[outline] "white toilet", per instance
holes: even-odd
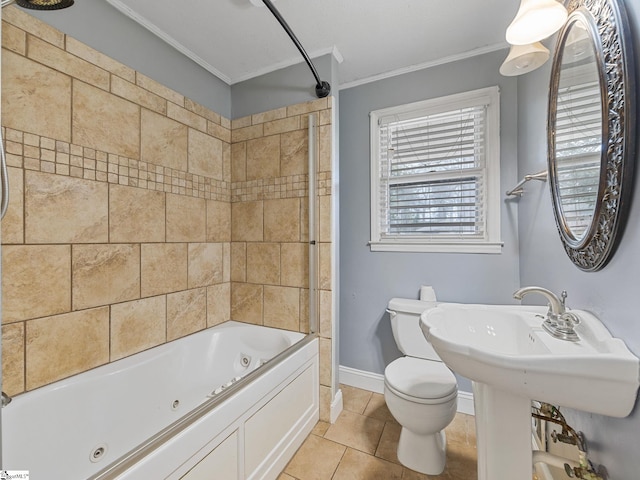
[[[424,311],[435,307],[436,303],[417,300],[394,298],[388,304],[394,338],[399,349],[405,356],[394,361],[386,367],[384,376],[385,382],[384,394],[386,403],[391,413],[402,427],[397,453],[400,463],[413,470],[430,475],[438,475],[444,471],[446,460],[446,439],[444,430],[454,418],[457,408],[457,384],[455,376],[441,360],[423,334],[419,325],[420,316]]]

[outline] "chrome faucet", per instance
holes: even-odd
[[[569,341],[580,341],[574,327],[580,322],[579,317],[574,313],[566,311],[565,301],[567,296],[566,290],[562,292],[561,299],[551,291],[541,287],[532,286],[519,289],[513,295],[514,298],[520,300],[526,295],[532,293],[537,293],[542,295],[548,300],[549,308],[546,318],[541,326],[551,335],[556,338]]]
[[[521,300],[526,295],[530,293],[538,293],[546,297],[549,303],[549,310],[548,315],[558,316],[563,314],[565,310],[564,302],[559,299],[554,293],[547,289],[540,287],[530,286],[528,287],[524,287],[514,292],[513,297],[516,299]]]

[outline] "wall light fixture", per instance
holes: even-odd
[[[514,19],[507,29],[506,34],[506,39],[509,44],[514,45],[523,45],[532,44],[540,41],[552,35],[562,27],[567,19],[568,13],[564,5],[555,0],[521,0],[520,7]]]
[[[513,45],[507,57],[499,69],[500,73],[505,76],[515,76],[525,74],[538,68],[544,64],[549,59],[550,51],[543,45],[539,41],[533,44],[523,45]]]

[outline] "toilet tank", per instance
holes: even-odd
[[[442,361],[431,345],[426,339],[419,325],[420,315],[426,310],[436,307],[437,303],[412,299],[392,298],[388,304],[388,309],[390,317],[393,334],[398,348],[403,354],[408,356],[433,360]]]

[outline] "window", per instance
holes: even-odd
[[[474,253],[501,253],[500,222],[499,92],[497,86],[479,90],[371,112],[371,222],[372,235],[370,245],[372,251],[457,252]]]

